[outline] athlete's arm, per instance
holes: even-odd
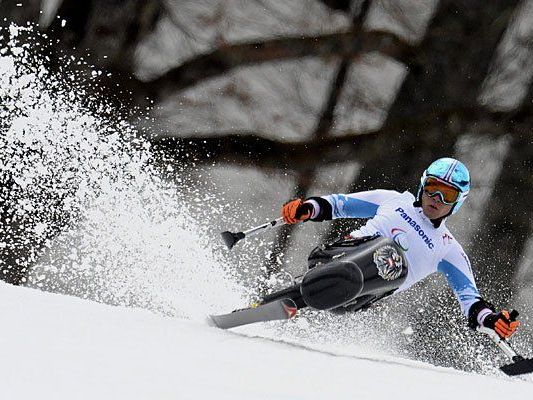
[[[495,307],[480,296],[476,287],[469,260],[469,259],[458,244],[438,265],[438,270],[445,275],[461,306],[463,313],[468,319],[468,325],[473,329],[482,326],[492,329],[502,338],[509,338],[515,332],[519,325],[519,321],[511,320],[510,314],[506,309],[499,312],[495,312]]]
[[[460,305],[462,311],[465,316],[469,317],[469,312],[472,305],[481,299],[473,275],[469,259],[462,249],[460,245],[454,244],[438,265],[438,271],[444,274]]]
[[[320,221],[341,218],[371,218],[375,216],[380,205],[386,201],[391,199],[391,197],[399,195],[397,191],[383,190],[374,190],[347,194],[335,194],[319,197],[312,197],[306,200],[306,203],[312,203],[314,211],[311,216],[311,220]]]

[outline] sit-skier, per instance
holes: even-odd
[[[267,295],[262,300],[263,304],[282,298],[291,298],[299,309],[308,306],[319,309],[338,310],[359,310],[382,298],[405,290],[434,272],[440,272],[444,275],[457,298],[471,328],[486,327],[492,329],[502,338],[510,338],[520,324],[505,310],[497,312],[495,307],[481,297],[476,286],[469,260],[463,249],[446,226],[446,218],[460,210],[470,190],[470,175],[464,164],[452,158],[443,158],[435,161],[423,173],[416,197],[407,191],[402,193],[388,190],[376,190],[347,194],[334,194],[326,196],[291,200],[282,207],[282,215],[285,222],[291,224],[306,221],[322,221],[340,218],[368,218],[366,224],[338,242],[316,248],[309,257],[310,269],[304,276],[303,281],[289,288]]]

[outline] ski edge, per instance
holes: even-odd
[[[238,310],[227,314],[213,315],[209,315],[207,319],[208,325],[222,329],[227,329],[259,322],[264,322],[278,320],[288,320],[294,317],[297,312],[296,304],[289,298],[285,298],[253,308],[247,308],[242,310]]]

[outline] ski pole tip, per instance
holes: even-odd
[[[510,376],[514,376],[533,373],[533,359],[526,359],[519,356],[513,363],[499,367],[506,375]]]
[[[222,238],[228,249],[232,249],[235,244],[240,240],[244,238],[245,236],[242,232],[234,233],[227,231],[221,233]]]

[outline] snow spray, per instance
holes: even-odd
[[[155,170],[153,156],[148,142],[141,137],[132,125],[103,100],[94,98],[82,85],[97,85],[99,71],[95,70],[88,82],[66,70],[51,74],[42,57],[35,52],[37,29],[12,26],[0,31],[5,44],[0,53],[0,168],[4,180],[1,201],[8,214],[17,222],[17,233],[10,236],[8,227],[1,240],[0,247],[7,249],[27,244],[27,251],[23,252],[9,265],[3,264],[1,269],[18,268],[24,271],[23,283],[28,286],[117,305],[142,307],[169,315],[190,318],[238,304],[242,292],[204,239],[202,228],[191,216],[183,199],[184,192],[194,190],[175,181],[165,181]],[[65,57],[62,64],[69,66],[80,61]]]

